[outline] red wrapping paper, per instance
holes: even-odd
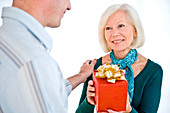
[[[95,88],[95,103],[97,112],[108,111],[106,110],[111,109],[115,111],[126,111],[127,92],[128,90],[128,82],[126,80],[122,80],[118,81],[118,80],[114,83],[109,83],[106,78],[102,79],[104,78],[97,78],[95,77],[96,71],[94,71],[93,74],[93,80]]]

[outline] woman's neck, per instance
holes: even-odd
[[[115,51],[113,50],[114,55],[116,59],[124,59],[131,49],[124,49],[126,50],[119,51]]]

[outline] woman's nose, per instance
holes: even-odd
[[[115,36],[119,35],[119,33],[117,29],[112,29],[111,33],[113,35],[111,36]]]

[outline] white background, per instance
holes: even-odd
[[[53,39],[53,49],[51,53],[53,57],[58,63],[63,73],[64,78],[71,76],[79,72],[79,70],[84,61],[91,59],[98,58],[106,54],[102,50],[99,44],[98,39],[98,25],[100,17],[103,12],[107,8],[111,5],[117,3],[127,3],[135,7],[139,14],[141,18],[144,28],[146,38],[145,45],[137,50],[146,57],[158,63],[162,66],[164,74],[163,76],[162,93],[161,100],[159,108],[158,113],[169,113],[170,109],[169,104],[170,106],[170,50],[169,52],[170,44],[170,21],[169,23],[170,17],[170,0],[71,0],[72,9],[66,13],[59,28],[45,28],[50,35]],[[68,98],[69,108],[68,113],[74,113],[78,105],[79,100],[82,92],[83,84],[81,84],[73,91]],[[11,0],[0,0],[0,13],[2,7],[11,5]],[[0,19],[0,26],[2,23]]]

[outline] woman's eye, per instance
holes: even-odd
[[[111,27],[106,27],[106,30],[111,30]]]
[[[117,27],[120,28],[121,28],[125,26],[126,25],[121,24]]]

